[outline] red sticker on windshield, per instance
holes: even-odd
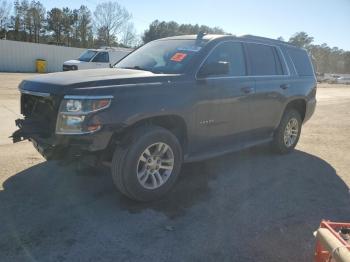
[[[180,52],[176,53],[171,57],[171,61],[180,62],[188,55],[185,53],[178,53]]]

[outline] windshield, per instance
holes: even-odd
[[[126,68],[150,71],[154,73],[165,73],[170,74],[179,73],[183,73],[185,68],[193,58],[202,48],[207,43],[203,40],[161,40],[159,41],[154,41],[147,44],[138,49],[122,60],[114,67],[119,68]]]
[[[88,50],[86,51],[80,56],[78,60],[81,61],[88,62],[96,55],[97,51]]]

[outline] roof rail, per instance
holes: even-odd
[[[293,45],[287,42],[275,39],[273,39],[265,37],[250,35],[242,35],[241,37],[245,38],[258,40],[274,43],[278,43],[286,45],[293,46]]]

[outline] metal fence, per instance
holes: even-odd
[[[47,72],[55,72],[62,71],[63,62],[69,60],[78,58],[85,49],[50,45],[6,40],[0,40],[0,72],[36,72],[35,60],[39,59],[43,59],[47,61]],[[128,53],[128,51],[120,48],[121,56],[122,57]]]

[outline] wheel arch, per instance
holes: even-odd
[[[294,109],[298,111],[301,117],[302,121],[304,121],[306,113],[306,108],[307,100],[306,102],[305,98],[293,98],[295,99],[291,99],[286,105],[283,111],[283,112],[282,116],[288,109]]]
[[[184,118],[178,115],[174,114],[169,114],[165,115],[155,115],[139,119],[127,124],[123,129],[115,132],[112,137],[110,143],[110,147],[114,147],[115,145],[120,143],[126,139],[132,132],[134,130],[142,126],[150,126],[152,125],[161,127],[169,131],[176,136],[179,141],[182,148],[183,152],[187,152],[188,139],[187,126]]]

